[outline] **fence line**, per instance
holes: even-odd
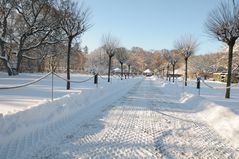
[[[0,87],[0,90],[7,89],[13,89],[25,87],[36,83],[44,79],[50,75],[50,74],[54,75],[63,80],[68,81],[74,83],[81,83],[86,82],[92,79],[93,78],[95,77],[93,76],[87,79],[82,81],[68,80],[62,77],[54,72],[50,72],[45,75],[37,79],[34,79],[36,80],[30,82],[17,85],[13,86],[6,86]]]
[[[38,79],[34,80],[34,81],[22,84],[13,86],[0,87],[0,89],[12,89],[24,87],[31,85],[40,81],[45,78],[51,74],[53,73],[51,72],[47,73],[47,74],[43,76]]]
[[[67,78],[62,77],[54,72],[53,73],[54,75],[63,80],[68,82],[77,83],[83,83],[88,81],[92,79],[93,78],[95,77],[93,76],[87,79],[82,81],[71,80],[65,79]]]
[[[52,76],[51,79],[52,79],[51,82],[51,99],[53,102],[54,98],[54,83],[53,81],[54,75],[59,78],[65,81],[75,83],[83,83],[88,81],[94,78],[96,76],[94,75],[91,77],[85,80],[79,81],[73,80],[69,80],[63,77],[62,77],[54,72],[50,72],[45,75],[39,78],[27,83],[17,85],[13,86],[7,86],[3,87],[5,86],[1,87],[0,85],[0,90],[8,89],[12,89],[24,87],[31,85],[38,82],[42,80],[50,75]],[[105,78],[101,76],[100,76],[101,78],[106,80],[108,78]],[[98,88],[98,85],[97,86]]]
[[[229,88],[236,87],[239,85],[237,84],[233,84],[229,87],[214,87],[206,83],[204,79],[201,79],[202,83],[206,86],[212,89],[219,89],[217,90],[222,89],[224,89]],[[189,84],[191,84],[196,85],[196,80],[195,82],[190,80],[186,82]],[[182,80],[180,80],[180,82],[185,82]]]
[[[204,80],[203,78],[202,80],[203,84],[212,89],[225,89],[233,87],[235,87],[239,84],[234,84],[228,87],[214,87],[207,84]]]
[[[99,74],[98,74],[101,79],[105,80],[109,79],[102,76]]]
[[[112,77],[117,78],[121,78],[121,76],[119,75],[112,75]]]

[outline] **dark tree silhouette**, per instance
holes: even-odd
[[[180,58],[178,54],[178,51],[176,50],[171,50],[170,53],[170,61],[169,61],[173,68],[173,81],[174,83],[175,75],[175,67],[178,62]]]
[[[9,61],[9,57],[6,51],[7,36],[8,30],[8,19],[11,13],[14,6],[8,1],[7,1],[4,0],[0,1],[0,60],[2,60],[4,65],[7,70],[9,76],[13,74],[13,71],[10,65]]]
[[[169,79],[169,74],[170,60],[170,51],[166,49],[162,49],[164,50],[161,50],[161,52],[163,56],[163,58],[167,61],[166,68],[167,69],[166,72],[166,77],[168,81]]]
[[[228,62],[227,83],[226,87],[227,85],[225,96],[225,98],[230,98],[231,75],[232,71],[232,70],[233,48],[237,39],[238,39],[239,35],[239,7],[238,3],[233,2],[229,1],[222,1],[217,8],[212,11],[209,15],[206,23],[206,27],[208,34],[217,39],[227,44],[229,48],[228,51]]]
[[[121,81],[123,78],[123,64],[127,61],[128,57],[127,54],[127,50],[123,47],[119,47],[121,48],[117,48],[116,51],[116,57],[119,62],[121,66]]]
[[[77,38],[78,37],[88,30],[91,26],[88,21],[89,19],[90,11],[87,7],[85,10],[83,3],[79,6],[78,7],[78,3],[70,1],[71,0],[62,0],[61,2],[60,9],[63,15],[63,17],[61,23],[61,27],[63,31],[64,31],[66,35],[68,40],[67,55],[67,85],[66,87],[68,91],[70,88],[70,58],[72,45],[73,39]]]
[[[183,57],[185,62],[185,86],[187,86],[187,76],[188,64],[188,60],[191,55],[194,54],[195,51],[199,44],[198,43],[196,39],[191,35],[187,35],[183,36],[175,42],[175,47]]]
[[[131,56],[128,56],[128,58],[126,62],[128,67],[128,78],[129,78],[131,70],[132,61],[129,57]]]
[[[110,35],[112,34],[107,34],[109,35],[103,35],[102,40],[103,45],[102,47],[108,56],[109,57],[108,68],[108,82],[110,82],[111,68],[112,57],[114,56],[116,52],[116,48],[118,47],[119,43],[118,39],[115,38]]]
[[[36,0],[32,1],[15,1],[14,6],[18,14],[16,15],[14,35],[13,40],[17,43],[16,54],[17,59],[16,64],[16,71],[19,72],[21,63],[23,58],[32,59],[33,57],[26,56],[26,53],[32,50],[44,45],[48,45],[53,43],[57,43],[58,41],[55,35],[55,31],[57,30],[60,20],[59,19],[59,13],[52,5],[49,1]]]
[[[166,50],[164,48],[163,53],[164,58],[168,63],[167,69],[170,69],[169,68],[169,64],[173,65],[172,66],[173,72],[173,81],[174,83],[175,75],[175,67],[180,58],[177,50],[170,50],[172,51]],[[168,73],[169,71],[167,70],[167,74],[170,74]]]

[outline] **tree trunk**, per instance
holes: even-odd
[[[40,72],[44,72],[45,68],[45,61],[44,63],[45,58],[41,58],[43,59],[37,61],[37,71]]]
[[[68,43],[67,58],[67,81],[68,79],[66,89],[69,90],[70,90],[70,80],[69,82],[70,78],[70,59],[71,47],[72,39],[74,38],[69,37],[68,39]]]
[[[175,69],[175,65],[173,65],[173,82],[174,84],[174,79],[175,73],[174,75]]]
[[[111,66],[111,62],[112,56],[109,56],[109,60],[108,69],[108,82],[110,82],[110,78]]]
[[[20,72],[20,68],[22,60],[22,56],[23,52],[20,50],[17,55],[17,61],[16,68],[16,72],[19,73]]]
[[[169,80],[169,64],[167,67],[166,77],[167,75],[167,80]]]
[[[228,59],[228,68],[227,79],[227,83],[226,87],[227,87],[226,89],[225,98],[230,98],[230,91],[231,79],[232,65],[233,51],[233,47],[235,43],[234,41],[234,43],[227,45],[229,46]]]
[[[13,71],[8,60],[2,59],[4,65],[7,70],[9,76],[12,76],[13,75]]]
[[[11,67],[9,62],[9,58],[6,53],[5,50],[5,44],[6,42],[4,40],[6,36],[7,32],[7,20],[8,16],[3,16],[4,18],[2,24],[2,33],[0,38],[1,56],[4,58],[1,58],[5,67],[7,70],[9,76],[13,75],[13,71]]]
[[[187,69],[188,65],[187,67],[188,63],[188,58],[185,58],[185,86],[187,86]]]
[[[128,65],[128,78],[129,80],[130,72],[130,65]]]
[[[5,58],[1,58],[1,60],[2,60],[4,65],[7,70],[9,76],[12,76],[13,74],[13,72],[9,62],[9,57],[6,55],[5,50],[4,42],[1,40],[0,40],[1,54],[2,57],[7,57]]]
[[[121,66],[121,80],[123,80],[123,64],[124,63],[120,62]]]
[[[3,23],[3,32],[1,36],[3,37],[0,38],[1,56],[4,57],[0,59],[2,60],[4,65],[7,70],[9,76],[13,75],[13,72],[9,62],[9,58],[5,51],[5,41],[2,39],[5,39],[6,33],[6,31],[7,23],[6,18]]]

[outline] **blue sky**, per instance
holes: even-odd
[[[218,5],[218,0],[85,0],[84,2],[91,10],[92,14],[89,22],[94,26],[82,36],[82,46],[88,45],[90,52],[103,44],[101,42],[102,35],[110,33],[119,39],[121,45],[129,49],[135,46],[141,47],[147,50],[173,49],[175,40],[186,34],[191,34],[198,39],[200,45],[196,53],[196,54],[200,54],[217,51],[222,45],[222,43],[212,38],[206,33],[205,24],[209,12]]]

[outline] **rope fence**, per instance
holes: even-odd
[[[202,83],[206,86],[212,89],[225,89],[234,87],[238,86],[238,84],[234,84],[228,87],[214,87],[207,84],[204,80],[205,79],[202,79]]]
[[[230,84],[232,85],[228,87],[224,86],[218,87],[214,87],[210,85],[207,83],[206,82],[203,78],[199,81],[203,81],[201,82],[206,86],[211,89],[219,89],[217,90],[224,89],[231,88],[239,86],[238,83],[234,84]],[[188,80],[187,83],[192,85],[196,85],[197,83],[197,81],[194,81]],[[180,80],[180,82],[184,82],[184,80]]]
[[[43,76],[38,79],[35,79],[34,81],[22,84],[13,86],[0,87],[0,89],[12,89],[25,87],[36,83],[42,80],[47,77],[51,74],[53,73],[51,72],[47,73],[47,74]]]
[[[41,77],[30,82],[17,85],[11,86],[6,86],[0,87],[1,90],[6,89],[13,89],[25,87],[36,83],[46,78],[50,75],[52,74],[61,79],[68,82],[77,83],[83,83],[88,81],[94,78],[94,76],[91,77],[85,80],[80,81],[72,80],[67,80],[66,78],[62,77],[54,72],[50,72],[45,75]]]
[[[53,73],[54,75],[63,80],[67,82],[78,83],[83,83],[88,81],[94,78],[94,76],[91,77],[85,80],[79,81],[73,80],[69,80],[63,77],[62,77],[54,72]]]
[[[121,76],[119,75],[112,75],[113,78],[121,78]]]
[[[102,76],[102,75],[98,74],[101,79],[105,80],[109,79]]]
[[[50,72],[45,75],[41,77],[30,82],[25,83],[17,85],[9,86],[0,86],[0,90],[13,89],[21,88],[24,87],[29,86],[41,81],[42,80],[46,78],[50,75],[51,75],[51,85],[52,89],[51,90],[52,98],[51,98],[53,102],[54,86],[54,76],[58,77],[58,78],[63,80],[67,82],[76,83],[83,83],[91,80],[92,78],[93,80],[95,85],[96,83],[98,88],[98,82],[97,82],[98,80],[96,75],[94,75],[84,80],[79,81],[75,80],[69,80],[61,76],[54,72]],[[107,78],[100,76],[102,75],[96,74],[99,75],[103,80],[107,80]]]
[[[67,82],[78,83],[83,83],[88,81],[94,78],[96,76],[94,75],[89,78],[85,80],[80,81],[74,80],[69,80],[61,76],[54,72],[50,72],[45,75],[41,77],[30,82],[25,83],[17,85],[11,86],[0,86],[0,90],[9,89],[13,89],[25,87],[36,83],[46,78],[50,75],[52,75],[50,74],[54,75],[59,78]],[[101,79],[106,80],[108,79],[102,76],[103,75],[98,74]],[[114,75],[112,77],[117,78],[121,77],[119,75],[119,77]]]

